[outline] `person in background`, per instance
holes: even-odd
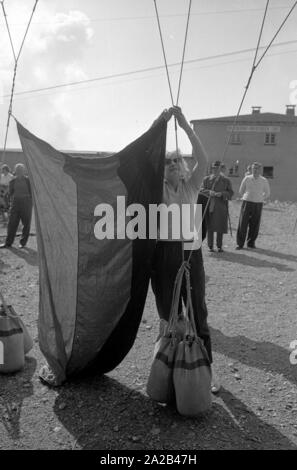
[[[226,174],[227,169],[225,164],[223,163],[221,163],[220,170],[221,173],[224,177]]]
[[[216,241],[218,252],[223,252],[223,234],[228,232],[228,202],[232,197],[234,192],[233,191],[230,179],[225,176],[221,173],[221,161],[215,161],[212,166],[212,173],[210,176],[206,176],[203,180],[201,188],[201,193],[210,198],[207,213],[207,236],[209,251],[214,253],[214,232],[217,232]]]
[[[241,183],[239,190],[239,193],[243,200],[242,204],[237,232],[237,245],[236,249],[239,250],[243,248],[247,236],[247,247],[256,249],[255,242],[258,236],[260,226],[263,204],[270,196],[270,187],[268,181],[260,174],[262,166],[261,163],[255,162],[252,165],[252,174],[245,176]]]
[[[8,217],[8,213],[10,205],[9,190],[9,184],[10,182],[14,177],[10,170],[9,166],[5,164],[3,164],[1,168],[0,179],[0,199],[1,197],[0,203],[3,215],[5,221]]]
[[[251,175],[252,173],[252,165],[248,165],[246,168],[245,176]]]
[[[0,180],[0,184],[8,187],[10,182],[13,178],[14,177],[10,170],[9,166],[7,164],[3,164],[1,168]]]
[[[29,179],[25,174],[25,166],[19,162],[15,167],[15,177],[9,182],[9,193],[11,200],[11,209],[8,222],[6,242],[0,245],[0,248],[9,248],[13,244],[19,223],[21,221],[23,225],[22,234],[20,240],[19,248],[25,248],[30,232],[32,209],[32,194]]]

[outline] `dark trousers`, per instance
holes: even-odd
[[[214,242],[214,232],[208,230],[207,235],[208,244],[209,248],[213,248]],[[222,248],[223,237],[223,233],[221,232],[217,232],[216,239],[217,248]]]
[[[30,198],[14,199],[13,201],[9,217],[6,241],[6,245],[10,246],[13,244],[19,223],[21,221],[23,225],[22,236],[21,234],[20,243],[21,245],[25,246],[29,237],[30,231],[32,211],[32,199]]]
[[[160,318],[168,321],[170,314],[174,285],[177,273],[182,263],[182,246],[181,242],[170,242],[162,241],[157,243],[154,259],[151,282],[153,291],[155,295],[158,312]],[[208,313],[205,301],[205,274],[201,249],[192,252],[190,263],[191,268],[190,270],[191,292],[195,323],[198,336],[203,340],[207,352],[211,363],[212,361],[211,340],[207,320]],[[187,296],[186,287],[186,282],[184,277],[182,287],[182,298],[185,304]],[[184,253],[184,260],[188,258],[190,251],[185,250]]]
[[[237,245],[243,248],[247,235],[247,245],[250,246],[254,245],[255,241],[257,238],[259,231],[262,211],[263,203],[258,203],[247,201],[243,201],[242,203],[237,234]]]

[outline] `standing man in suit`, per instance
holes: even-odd
[[[218,252],[223,252],[223,234],[228,232],[228,202],[232,197],[234,193],[232,187],[230,179],[221,172],[221,161],[215,161],[212,166],[212,174],[204,178],[202,183],[201,192],[203,194],[210,198],[206,215],[207,219],[207,235],[209,251],[214,253],[214,232],[217,232],[216,241]]]
[[[270,195],[270,187],[268,181],[260,174],[262,166],[261,163],[255,162],[252,165],[252,174],[245,176],[239,188],[239,193],[243,200],[241,209],[237,234],[237,245],[236,249],[239,250],[243,248],[247,235],[247,248],[256,248],[255,241],[257,239],[259,231],[263,204]]]

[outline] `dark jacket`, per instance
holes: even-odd
[[[222,193],[221,197],[211,196],[209,203],[206,217],[207,223],[207,230],[215,232],[228,233],[228,202],[232,197],[234,193],[232,187],[230,179],[221,174],[219,176],[211,175],[204,178],[202,184],[200,192],[205,196],[209,197],[210,190]]]
[[[27,176],[23,176],[21,177],[16,177],[11,180],[9,184],[9,193],[11,198],[14,199],[28,197],[32,198],[32,194],[30,182],[28,177]],[[22,192],[19,192],[18,186],[16,182],[18,178],[23,179],[24,183],[23,190]]]

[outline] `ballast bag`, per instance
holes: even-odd
[[[174,399],[173,374],[173,370],[174,358],[176,350],[176,340],[169,335],[163,335],[157,342],[155,348],[155,355],[153,360],[147,385],[147,393],[150,398],[160,403],[171,403]]]
[[[7,314],[11,319],[15,323],[16,327],[20,327],[22,329],[24,338],[24,354],[26,355],[33,347],[33,341],[30,335],[26,326],[22,320],[17,314],[11,305],[8,305],[7,308],[9,312]]]
[[[8,373],[15,372],[23,368],[25,360],[24,349],[24,338],[23,331],[20,325],[16,325],[14,319],[8,316],[0,314],[0,373]]]
[[[197,337],[186,336],[177,346],[173,372],[173,379],[175,391],[177,409],[180,414],[186,416],[195,416],[207,411],[211,406],[212,401],[211,394],[211,372],[210,363],[204,346],[201,339]]]

